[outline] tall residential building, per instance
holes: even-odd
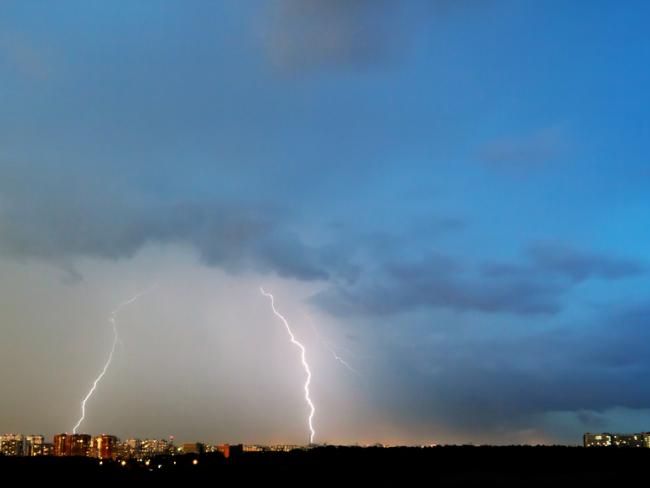
[[[221,444],[217,445],[212,445],[205,451],[210,453],[218,452],[222,454],[225,458],[228,458],[242,454],[244,452],[261,452],[267,450],[267,449],[261,446],[253,446],[249,445],[245,446],[241,444],[234,445],[226,444]]]
[[[58,434],[53,437],[53,455],[58,457],[66,455],[66,443],[68,434]]]
[[[650,433],[621,434],[599,433],[597,434],[585,433],[583,439],[584,447],[633,447],[637,448],[650,447]]]
[[[25,438],[25,449],[24,456],[40,456],[44,455],[44,436],[40,435],[26,435]]]
[[[644,447],[644,436],[641,434],[612,434],[612,444],[616,447]]]
[[[137,458],[141,456],[141,452],[142,440],[133,438],[132,439],[128,439],[118,444],[118,457],[122,459],[126,459]]]
[[[20,434],[5,434],[0,436],[0,453],[6,456],[24,456],[26,448],[26,440],[24,435]]]
[[[185,454],[203,454],[205,450],[205,446],[201,443],[186,443],[182,444],[182,452]]]
[[[141,441],[140,448],[140,454],[144,457],[150,457],[158,455],[167,455],[172,454],[173,446],[171,443],[163,439],[146,439]]]
[[[596,434],[589,433],[585,433],[583,437],[583,443],[584,447],[608,447],[612,445],[612,438],[611,434],[606,433]]]
[[[55,456],[89,456],[91,445],[91,439],[90,435],[84,434],[58,434],[54,436],[53,449]]]
[[[648,432],[646,432],[641,435],[643,435],[643,439],[644,447],[649,448],[650,448],[650,433]]]
[[[52,456],[54,453],[54,447],[52,443],[44,443],[42,446],[42,450],[40,455],[45,456]]]
[[[4,435],[0,435],[0,453],[7,456],[38,456],[43,454],[44,437],[41,435],[6,434]]]
[[[101,459],[116,459],[118,454],[118,438],[115,436],[103,434],[93,438],[92,443],[91,456]]]

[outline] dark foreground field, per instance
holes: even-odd
[[[12,475],[29,481],[68,482],[78,486],[106,482],[129,487],[132,483],[179,484],[202,482],[214,487],[226,482],[244,483],[257,481],[265,483],[308,486],[330,482],[335,486],[354,484],[366,486],[372,483],[381,484],[435,486],[558,486],[563,483],[579,486],[615,486],[634,481],[643,485],[650,459],[650,449],[631,449],[544,447],[438,447],[426,449],[406,448],[375,448],[324,447],[286,453],[245,453],[227,460],[218,454],[152,459],[149,464],[131,462],[125,465],[82,458],[0,458],[0,480]]]

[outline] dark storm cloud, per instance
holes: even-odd
[[[528,249],[526,263],[488,263],[480,267],[479,272],[474,274],[459,262],[450,258],[436,255],[420,261],[389,262],[383,265],[381,280],[361,281],[358,286],[350,287],[336,285],[314,296],[311,301],[332,313],[339,315],[388,315],[419,307],[446,308],[458,311],[470,310],[492,313],[510,313],[520,315],[535,315],[554,314],[562,310],[562,297],[573,285],[592,278],[615,280],[635,276],[644,272],[644,266],[641,262],[602,254],[581,252],[567,246],[552,244],[535,244]]]
[[[484,432],[511,432],[516,429],[537,424],[541,416],[555,412],[573,412],[584,425],[599,425],[602,412],[615,408],[650,409],[650,391],[643,386],[650,371],[650,359],[644,350],[650,341],[650,306],[640,306],[602,315],[587,323],[571,324],[517,337],[504,336],[487,339],[460,337],[450,333],[438,344],[417,346],[408,352],[398,351],[389,360],[391,367],[378,372],[384,380],[383,387],[394,393],[393,399],[383,399],[381,391],[375,391],[378,403],[388,404],[402,415],[412,416],[425,422],[435,421],[469,432],[477,428]],[[627,361],[613,364],[608,354],[612,350],[628,357]],[[394,367],[393,361],[399,361],[399,367]]]
[[[594,429],[602,429],[605,423],[605,420],[601,414],[588,410],[582,410],[577,412],[577,416],[582,425],[589,428]]]
[[[494,313],[502,312],[523,315],[553,314],[560,309],[559,298],[564,288],[556,283],[540,281],[535,277],[524,277],[509,279],[487,279],[467,275],[458,263],[448,258],[436,256],[420,262],[392,263],[385,266],[382,279],[364,283],[352,288],[340,286],[334,286],[314,296],[311,301],[335,315],[385,315],[397,313],[420,307],[447,308],[458,311],[471,310]]]
[[[482,274],[487,277],[495,278],[520,277],[535,275],[563,278],[575,283],[579,283],[589,279],[596,278],[606,280],[614,280],[632,277],[642,274],[646,271],[646,266],[642,261],[617,256],[579,250],[565,244],[541,242],[530,245],[526,251],[526,262],[522,264],[518,263],[486,263],[482,268]]]
[[[15,202],[5,203],[0,211],[0,221],[3,231],[0,235],[0,248],[6,253],[15,257],[40,258],[58,262],[67,270],[72,270],[70,278],[77,276],[69,263],[75,258],[83,256],[113,259],[131,256],[147,243],[171,243],[190,244],[198,250],[201,259],[206,265],[217,266],[232,272],[247,269],[254,269],[261,272],[275,272],[281,276],[307,280],[326,279],[340,274],[347,275],[352,272],[345,260],[335,249],[307,245],[286,223],[278,213],[249,206],[209,202],[185,204],[162,204],[136,205],[101,202],[90,200],[73,201],[52,199],[49,203],[20,204]]]
[[[529,253],[536,266],[540,269],[564,275],[577,282],[583,281],[590,278],[597,278],[612,280],[638,275],[644,272],[645,268],[644,264],[640,261],[602,254],[581,252],[566,245],[546,243],[539,243],[530,247]]]
[[[485,288],[484,284],[478,282],[456,281],[449,281],[433,278],[425,284],[413,285],[403,283],[402,286],[378,286],[371,289],[358,289],[350,291],[340,287],[332,287],[314,296],[311,301],[327,311],[339,316],[362,315],[387,315],[408,311],[420,307],[447,308],[458,311],[472,310],[491,313],[512,313],[522,315],[533,315],[554,313],[560,310],[560,305],[554,300],[554,289],[527,282],[511,282]]]
[[[37,171],[29,165],[4,164],[0,170],[0,251],[15,258],[39,258],[57,263],[65,273],[64,280],[73,283],[81,278],[74,266],[74,260],[79,257],[114,259],[130,257],[148,243],[168,243],[187,244],[195,248],[204,264],[235,272],[249,269],[304,280],[333,279],[340,277],[350,280],[357,271],[347,259],[343,248],[331,245],[311,245],[293,228],[290,215],[279,206],[206,199],[201,201],[188,198],[158,200],[130,192],[130,186],[117,182],[101,171],[84,170],[66,171],[44,167]]]
[[[57,262],[66,273],[65,280],[75,282],[80,278],[74,269],[74,259],[80,256],[114,259],[132,256],[147,243],[168,243],[189,244],[197,250],[203,263],[233,272],[252,270],[291,278],[328,281],[330,286],[312,298],[312,302],[334,315],[389,315],[424,307],[490,313],[504,313],[526,316],[557,314],[561,310],[564,294],[576,284],[589,279],[617,280],[638,275],[644,271],[644,265],[636,261],[609,255],[582,251],[560,244],[537,243],[529,247],[522,262],[488,263],[476,270],[461,259],[433,253],[420,260],[401,255],[405,244],[423,239],[422,229],[427,228],[426,241],[465,228],[462,220],[444,217],[428,218],[429,227],[418,226],[415,235],[409,226],[402,234],[385,231],[374,234],[345,227],[331,230],[328,242],[306,242],[294,216],[282,209],[280,201],[274,207],[255,203],[231,203],[217,200],[164,202],[133,197],[123,188],[117,192],[102,188],[106,180],[95,180],[88,175],[53,176],[46,172],[38,177],[26,178],[20,166],[7,167],[2,172],[0,211],[0,251],[16,257],[45,259]]]

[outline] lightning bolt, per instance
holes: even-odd
[[[338,362],[350,371],[361,378],[362,377],[361,373],[350,365],[349,363],[339,356],[335,348],[330,345],[330,343],[324,340],[313,323],[310,317],[308,317],[312,328],[321,344],[331,353],[334,358]]]
[[[261,287],[260,290],[262,294],[270,299],[272,309],[274,314],[283,322],[290,337],[291,342],[299,348],[301,352],[301,359],[303,367],[306,373],[306,380],[304,386],[305,396],[305,400],[311,410],[308,419],[308,424],[310,432],[310,444],[313,444],[315,433],[313,425],[313,419],[315,412],[315,407],[311,399],[309,387],[311,380],[311,372],[306,359],[306,352],[305,348],[295,337],[288,322],[284,316],[277,311],[274,304],[274,298],[272,294],[267,292]]]
[[[328,351],[332,354],[336,361],[337,361],[350,371],[356,375],[360,377],[362,376],[360,372],[354,368],[347,362],[337,354],[337,353],[328,343],[324,342],[323,343],[323,344]]]
[[[148,293],[154,289],[156,285],[153,285],[152,287],[136,295],[130,299],[122,303],[115,309],[111,313],[108,320],[112,324],[113,336],[113,341],[108,358],[104,365],[103,369],[93,383],[88,393],[82,401],[81,408],[82,412],[81,416],[76,424],[73,428],[72,433],[76,434],[79,427],[85,418],[86,403],[91,398],[97,387],[97,386],[106,373],[112,361],[117,344],[121,342],[118,335],[117,324],[116,320],[117,316],[123,308],[131,304],[137,300],[142,296]]]

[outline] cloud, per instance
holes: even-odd
[[[521,263],[487,263],[476,269],[455,258],[433,253],[422,259],[407,258],[401,255],[406,243],[416,242],[420,235],[413,235],[409,227],[401,234],[383,232],[381,240],[366,229],[329,229],[325,240],[306,241],[294,216],[282,209],[284,204],[264,205],[252,199],[246,204],[210,199],[171,198],[161,201],[114,187],[103,178],[94,179],[88,175],[62,176],[44,169],[38,172],[15,165],[4,167],[0,184],[0,252],[18,258],[39,258],[59,263],[70,283],[82,278],[74,270],[74,260],[79,257],[118,259],[132,256],[145,245],[153,243],[187,244],[196,249],[202,262],[235,273],[248,270],[307,281],[324,280],[330,285],[311,299],[312,303],[337,316],[384,316],[421,308],[512,314],[522,316],[552,315],[561,311],[564,294],[576,284],[589,279],[619,280],[645,272],[643,263],[606,254],[580,251],[565,245],[537,242],[528,248]],[[462,221],[438,217],[431,220],[430,237],[462,229]]]
[[[614,280],[639,275],[645,271],[645,265],[639,261],[601,254],[581,252],[566,245],[549,243],[539,243],[530,247],[529,254],[537,269],[564,275],[576,282],[584,281],[590,278],[599,278],[607,280]]]
[[[371,316],[395,314],[420,307],[445,308],[457,311],[477,311],[491,313],[513,313],[519,315],[553,314],[560,310],[559,297],[565,289],[553,283],[547,283],[534,277],[526,277],[503,280],[487,280],[474,276],[467,276],[458,263],[446,257],[435,256],[419,262],[388,263],[384,268],[382,275],[353,287],[335,285],[315,295],[310,301],[336,315],[367,315]]]
[[[597,412],[592,411],[588,410],[579,410],[576,414],[580,422],[585,426],[589,428],[596,429],[601,428],[605,425],[605,420],[602,415]]]
[[[402,41],[401,29],[395,21],[403,9],[398,3],[384,0],[275,0],[272,5],[268,38],[268,48],[271,58],[276,66],[282,69],[292,71],[328,67],[365,67],[383,63],[397,54],[397,44]]]
[[[565,133],[557,127],[550,127],[517,137],[507,137],[494,139],[483,146],[479,152],[480,157],[490,165],[496,168],[513,169],[528,169],[545,166],[554,163],[563,157],[569,145]]]
[[[565,244],[548,242],[539,242],[531,244],[526,251],[526,263],[516,263],[490,262],[484,264],[481,269],[483,275],[490,278],[521,278],[526,276],[541,275],[551,278],[561,278],[577,284],[590,279],[601,279],[611,281],[642,275],[646,270],[646,266],[642,261],[601,253],[581,251]]]
[[[189,244],[198,250],[201,261],[210,266],[218,266],[231,272],[253,269],[262,273],[274,272],[281,276],[303,280],[316,280],[350,275],[355,271],[336,248],[313,246],[306,243],[287,224],[278,213],[254,207],[209,201],[193,203],[135,205],[127,203],[101,202],[84,199],[79,201],[54,199],[46,203],[34,202],[30,205],[7,203],[0,209],[0,250],[11,256],[21,258],[38,258],[58,262],[69,272],[74,259],[81,256],[115,259],[131,256],[147,243],[174,243]]]
[[[386,365],[377,372],[382,378],[381,388],[373,392],[377,404],[388,404],[392,414],[425,425],[440,424],[472,438],[482,435],[496,435],[499,439],[517,429],[541,426],[540,419],[556,412],[571,412],[576,420],[575,429],[596,428],[610,410],[621,408],[639,411],[650,408],[650,391],[642,386],[650,371],[650,360],[644,350],[650,339],[650,304],[624,308],[578,323],[569,323],[522,335],[513,333],[473,334],[467,329],[436,334],[435,342],[428,341],[418,330],[418,341],[412,344],[404,340],[408,347],[395,345],[387,353]],[[608,351],[618,352],[629,359],[615,364],[611,362]],[[573,433],[554,433],[566,443]],[[384,391],[391,392],[392,399],[386,399]],[[443,326],[437,325],[438,333]]]
[[[430,23],[439,20],[453,9],[477,8],[479,2],[439,0],[427,1],[396,2],[389,0],[273,0],[270,4],[270,11],[265,12],[266,28],[266,48],[273,63],[278,69],[291,72],[321,69],[348,69],[355,70],[382,67],[399,63],[407,56],[416,31]]]
[[[525,263],[485,263],[474,273],[452,258],[436,255],[417,261],[401,261],[384,263],[371,279],[349,286],[337,284],[315,295],[312,299],[313,303],[336,315],[390,315],[420,307],[445,308],[457,311],[476,311],[488,313],[508,313],[518,315],[546,315],[559,313],[562,308],[562,298],[574,285],[589,279],[617,280],[635,276],[645,272],[645,266],[638,261],[595,253],[582,252],[568,246],[538,243],[528,247]]]

